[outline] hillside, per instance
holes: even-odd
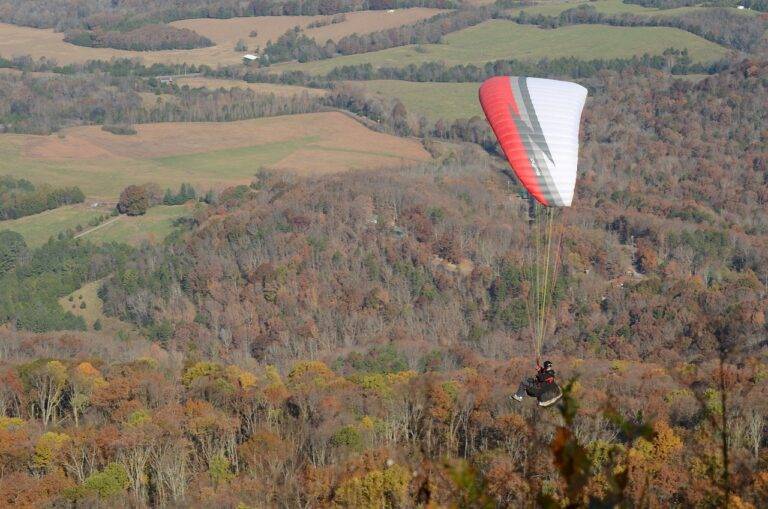
[[[210,331],[227,330],[231,347],[259,353],[272,364],[305,344],[297,327],[314,322],[318,353],[366,343],[375,335],[388,335],[390,326],[413,338],[436,337],[449,344],[466,341],[473,336],[502,338],[509,349],[496,355],[521,355],[528,329],[513,299],[503,311],[494,304],[493,274],[505,273],[506,264],[525,259],[524,201],[510,200],[488,163],[473,165],[467,159],[462,165],[382,174],[370,173],[286,185],[278,178],[275,188],[263,183],[255,199],[232,205],[228,215],[200,219],[201,226],[172,256],[179,261],[172,271],[180,289],[178,302],[145,300],[140,307],[130,307],[118,283],[105,308],[144,325],[171,319],[181,301],[197,306],[194,345],[213,340]],[[564,212],[563,271],[569,290],[557,307],[563,318],[549,344],[560,353],[579,356],[594,354],[655,361],[713,355],[713,346],[695,332],[705,293],[758,312],[765,304],[762,294],[768,224],[762,211],[762,197],[768,190],[759,169],[763,159],[762,144],[766,66],[744,65],[695,85],[653,74],[594,82],[596,92],[585,113],[579,194],[573,209]],[[465,288],[459,274],[445,273],[435,257],[457,264],[468,258],[474,268],[472,284]],[[644,279],[618,290],[611,283],[637,267]],[[260,295],[276,270],[284,270],[271,302]],[[339,316],[358,324],[350,337],[338,338]],[[205,274],[215,260],[225,260],[230,272]],[[719,121],[739,111],[741,116],[738,131]],[[300,298],[302,281],[312,280],[313,296],[309,301]],[[369,309],[366,302],[380,292],[387,300]],[[750,182],[751,193],[743,193],[737,182]],[[754,346],[760,343],[758,332],[745,341]],[[402,239],[391,232],[396,226],[408,233]],[[215,307],[207,291],[216,283]],[[252,264],[235,261],[248,252]],[[154,287],[150,274],[146,275],[147,290]],[[361,197],[344,204],[344,195]],[[360,246],[364,255],[344,245]],[[631,143],[637,148],[630,153],[623,149]],[[271,260],[261,269],[256,260]],[[405,315],[411,328],[402,329]],[[285,345],[289,337],[300,343]],[[380,319],[369,323],[369,313]],[[283,324],[272,331],[272,321]]]
[[[201,191],[218,190],[237,184],[248,184],[259,171],[268,170],[307,176],[376,168],[394,167],[430,159],[430,155],[418,142],[371,131],[358,122],[340,113],[317,113],[229,123],[180,123],[146,124],[139,126],[135,135],[121,136],[106,132],[97,127],[72,128],[48,137],[15,135],[0,139],[7,156],[0,164],[0,173],[23,171],[26,177],[39,181],[53,180],[62,183],[77,183],[92,201],[115,201],[121,190],[132,182],[152,182],[163,188],[177,188],[180,183],[189,183]],[[38,246],[60,232],[89,230],[91,221],[110,212],[102,208],[84,206],[66,208],[13,221],[0,222],[0,228],[21,233],[31,246]],[[147,217],[133,226],[124,218],[87,237],[92,241],[110,240],[137,243],[151,232],[152,238],[159,241],[170,231],[170,221],[179,215],[168,210],[156,210],[160,223]]]

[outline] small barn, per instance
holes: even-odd
[[[173,76],[159,76],[157,79],[160,84],[164,84],[171,85],[174,83]]]
[[[247,64],[251,64],[259,60],[259,56],[258,55],[250,54],[245,54],[243,57],[243,63]]]

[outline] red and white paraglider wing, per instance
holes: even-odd
[[[543,205],[563,207],[571,205],[576,181],[580,119],[588,91],[579,84],[555,80],[524,77],[495,77],[483,82],[479,92],[482,108],[512,168],[525,188]]]

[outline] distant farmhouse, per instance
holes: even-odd
[[[246,64],[251,64],[259,60],[259,56],[258,55],[250,54],[245,54],[243,57],[243,63]]]
[[[160,76],[157,78],[160,84],[166,84],[171,85],[174,83],[173,76]]]

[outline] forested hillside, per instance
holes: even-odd
[[[461,169],[425,170],[419,180],[412,173],[341,177],[339,181],[266,182],[252,200],[239,201],[226,216],[216,209],[197,219],[201,226],[186,240],[161,252],[152,247],[129,272],[134,276],[119,274],[105,287],[108,310],[145,326],[173,320],[191,306],[193,319],[182,331],[195,346],[218,343],[274,362],[302,347],[330,351],[397,330],[408,338],[435,337],[450,343],[496,338],[499,343],[527,334],[519,287],[526,249],[525,208],[521,200],[506,203],[499,182],[482,185],[494,173],[486,166],[461,165]],[[698,323],[715,302],[704,297],[713,293],[731,310],[717,313],[735,328],[746,316],[756,329],[745,339],[751,346],[759,344],[765,303],[766,227],[763,209],[768,192],[765,176],[765,98],[768,74],[764,65],[748,62],[696,85],[650,73],[645,76],[606,74],[598,81],[585,118],[579,199],[575,208],[564,212],[563,293],[558,304],[562,318],[554,342],[557,350],[582,355],[596,348],[604,355],[657,360],[662,356],[712,355],[714,346],[698,335]],[[640,274],[616,288],[628,271]],[[276,358],[263,352],[276,348],[282,351]],[[391,232],[396,227],[408,232],[401,238]],[[304,297],[302,288],[309,286],[312,295]]]

